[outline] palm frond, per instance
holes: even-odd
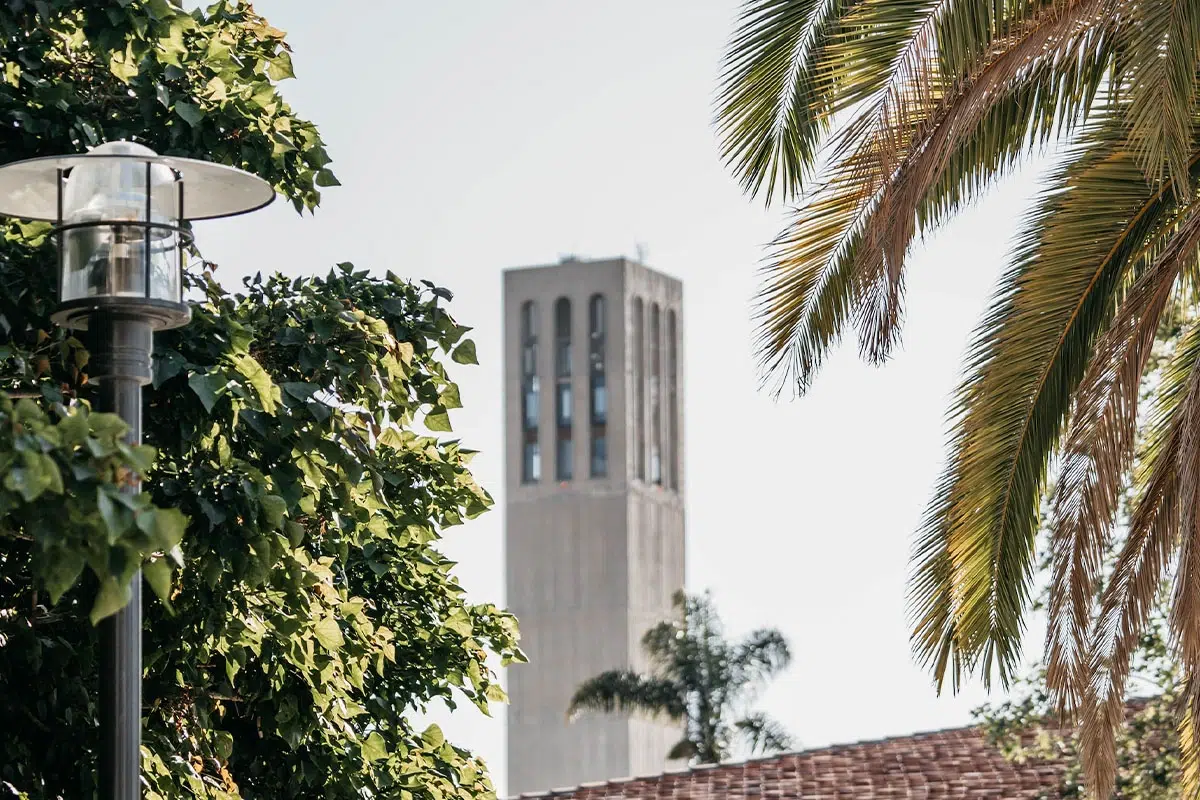
[[[671,748],[666,757],[669,760],[691,759],[697,755],[697,748],[694,742],[685,737],[678,742]]]
[[[914,124],[945,90],[949,79],[966,67],[965,62],[945,62],[946,57],[972,58],[982,33],[984,44],[1009,21],[1003,16],[1025,7],[982,0],[747,0],[726,53],[717,102],[717,128],[722,141],[722,156],[749,194],[756,195],[765,188],[768,204],[777,192],[785,201],[799,193],[817,155],[817,147],[834,114],[866,101],[880,129],[900,131]]]
[[[682,625],[675,621],[663,621],[651,627],[643,636],[641,642],[642,648],[652,666],[657,670],[663,673],[672,673],[678,661],[681,640],[684,635],[684,631]]]
[[[735,728],[750,749],[752,754],[766,754],[785,751],[792,747],[792,740],[790,735],[780,723],[761,713],[755,713],[747,716],[735,723]]]
[[[686,648],[686,641],[691,598],[683,591],[679,590],[672,595],[672,605],[677,616],[655,624],[644,633],[641,642],[642,649],[657,673],[675,679],[680,679],[680,666],[687,657],[682,651]]]
[[[1181,778],[1180,792],[1182,797],[1193,798],[1200,796],[1200,734],[1197,729],[1200,725],[1200,687],[1197,683],[1197,676],[1192,675],[1188,681],[1184,695],[1186,705],[1180,722],[1179,733],[1181,756],[1180,772]]]
[[[885,360],[898,340],[902,312],[904,261],[927,197],[940,184],[949,164],[976,132],[989,113],[1019,77],[1021,84],[1031,77],[1031,61],[1045,69],[1063,62],[1074,63],[1071,57],[1080,44],[1090,40],[1095,18],[1111,3],[1104,0],[1080,0],[1063,12],[1051,6],[1022,20],[957,83],[957,91],[944,98],[941,92],[930,93],[930,104],[905,143],[873,139],[866,143],[869,149],[879,161],[878,186],[871,198],[874,208],[864,221],[858,268],[864,271],[863,283],[869,287],[860,300],[857,323],[862,357],[875,363]]]
[[[940,224],[982,194],[999,178],[1003,177],[1030,152],[1036,152],[1055,139],[1069,138],[1088,120],[1099,90],[1110,81],[1115,59],[1117,23],[1110,20],[1106,24],[1083,28],[1063,44],[1054,58],[1035,59],[1021,76],[996,93],[973,132],[966,134],[917,210],[918,229],[924,231]]]
[[[1131,79],[1129,83],[1127,116],[1129,127],[1129,142],[1148,178],[1157,185],[1165,176],[1172,180],[1172,187],[1183,196],[1189,195],[1188,170],[1194,139],[1194,124],[1197,108],[1197,69],[1200,64],[1200,8],[1191,0],[1141,0],[1133,5],[1136,17],[1131,29],[1129,56]]]
[[[675,721],[682,721],[687,713],[685,690],[673,681],[652,676],[645,676],[629,670],[610,670],[584,682],[573,695],[567,712],[570,719],[578,718],[583,712],[618,713],[631,713],[653,718],[663,718]]]
[[[1175,548],[1182,500],[1179,490],[1179,459],[1186,422],[1195,411],[1186,408],[1200,386],[1200,370],[1193,369],[1200,352],[1200,325],[1193,325],[1184,335],[1166,370],[1149,419],[1147,444],[1135,483],[1143,487],[1133,510],[1125,540],[1114,565],[1112,574],[1100,597],[1100,610],[1093,627],[1090,654],[1090,674],[1081,712],[1080,748],[1087,784],[1101,796],[1108,796],[1115,778],[1116,764],[1115,730],[1125,721],[1125,690],[1133,654],[1152,612],[1153,604]]]
[[[1110,121],[1089,124],[1089,144],[1077,150],[1054,176],[1019,240],[1016,256],[974,340],[952,420],[951,455],[918,536],[909,598],[916,656],[933,668],[940,686],[949,673],[956,687],[964,668],[980,666],[986,683],[995,669],[1005,684],[1015,668],[1031,579],[1034,540],[1048,461],[1056,446],[1071,397],[1089,361],[1091,344],[1107,323],[1115,294],[1148,235],[1169,211],[1169,205],[1147,188],[1135,159],[1120,147],[1120,128]]]
[[[1063,710],[1073,715],[1079,706],[1087,683],[1087,652],[1098,574],[1109,543],[1109,532],[1117,511],[1122,479],[1134,455],[1141,381],[1163,316],[1182,272],[1194,262],[1200,238],[1200,209],[1195,209],[1167,237],[1167,243],[1124,298],[1110,327],[1093,347],[1094,357],[1077,390],[1054,501],[1053,568],[1047,641],[1047,685]]]
[[[1200,673],[1200,516],[1196,511],[1196,504],[1200,499],[1200,379],[1192,378],[1194,390],[1187,398],[1187,414],[1181,443],[1178,469],[1182,502],[1180,508],[1180,554],[1175,572],[1175,596],[1171,606],[1170,622],[1172,635],[1175,639],[1177,655],[1182,663],[1184,671],[1193,674]],[[1190,366],[1193,373],[1200,373],[1200,366],[1194,360]],[[1191,258],[1195,259],[1195,245],[1193,245]]]
[[[911,127],[903,131],[886,127],[893,113],[882,98],[841,129],[833,149],[839,154],[821,185],[771,247],[757,309],[760,362],[765,374],[778,379],[777,390],[792,382],[803,392],[854,311],[864,357],[876,361],[886,358],[897,339],[902,311],[903,261],[919,220],[927,221],[952,207],[945,200],[966,181],[987,181],[1024,146],[1032,133],[1047,128],[1046,107],[1078,114],[1085,109],[1103,76],[1108,50],[1087,25],[1113,0],[1082,0],[1062,14],[1048,12],[1021,23],[1019,31],[999,44],[988,60],[927,109],[926,116],[918,119],[911,107],[902,116]],[[1029,92],[1030,87],[1057,86],[1059,91]],[[993,112],[999,107],[1008,115],[1006,119]],[[952,165],[959,171],[953,177],[946,172]]]
[[[1188,394],[1178,458],[1179,490],[1181,498],[1179,520],[1180,551],[1175,572],[1175,589],[1170,616],[1170,626],[1176,645],[1177,654],[1185,671],[1190,674],[1200,673],[1200,516],[1197,512],[1197,504],[1200,500],[1200,379],[1190,378],[1193,391]],[[1200,373],[1200,364],[1194,362],[1190,365],[1192,374]]]
[[[738,681],[753,685],[758,685],[787,669],[791,662],[791,653],[787,641],[777,629],[760,629],[749,634],[733,651],[732,658],[735,677]]]
[[[755,197],[765,188],[765,199],[769,205],[777,191],[784,202],[799,192],[813,161],[820,136],[828,126],[828,93],[811,85],[822,78],[813,66],[825,60],[825,47],[840,28],[838,21],[848,0],[752,0],[744,5],[739,23],[727,51],[717,103],[717,129],[722,142],[722,158],[739,177],[746,192]]]

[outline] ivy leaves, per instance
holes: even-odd
[[[153,448],[127,446],[122,440],[127,426],[115,415],[89,413],[86,407],[58,408],[54,419],[28,398],[15,402],[0,392],[0,518],[0,536],[31,541],[35,554],[35,574],[55,605],[88,569],[99,585],[89,616],[94,622],[116,611],[128,600],[130,578],[145,564],[156,577],[169,570],[163,556],[179,545],[187,522],[178,510],[153,508],[149,496],[124,494],[119,487],[140,481],[154,462]],[[165,586],[160,580],[155,590]]]
[[[465,467],[471,454],[456,443],[416,433],[410,426],[462,405],[441,361],[467,346],[466,331],[442,307],[444,292],[418,288],[391,275],[382,281],[343,263],[324,278],[253,277],[233,296],[205,278],[207,302],[195,308],[193,327],[161,338],[148,434],[156,441],[176,441],[158,466],[155,484],[208,532],[185,539],[178,615],[163,623],[183,623],[210,632],[205,648],[191,650],[190,666],[156,674],[166,697],[178,691],[243,698],[270,697],[257,724],[272,734],[265,739],[235,739],[230,756],[215,761],[235,776],[303,769],[305,787],[347,797],[391,787],[419,797],[442,782],[446,765],[469,777],[470,795],[490,792],[482,765],[429,731],[419,735],[408,727],[405,712],[434,698],[464,697],[483,710],[506,698],[486,662],[491,653],[519,661],[514,620],[491,604],[468,605],[446,559],[433,549],[442,529],[485,510],[492,502]],[[205,750],[205,735],[197,729],[190,740],[169,739],[171,749]],[[247,797],[267,790],[254,783],[238,785]],[[167,765],[162,786],[181,777]],[[216,607],[201,605],[200,597],[221,597]],[[168,717],[164,729],[178,727],[178,717]]]
[[[223,2],[189,12],[168,0],[130,0],[117,3],[44,0],[36,3],[14,0],[0,15],[0,35],[6,45],[0,52],[4,80],[0,80],[0,140],[7,160],[51,153],[78,152],[107,140],[130,139],[146,143],[161,153],[198,157],[249,169],[275,185],[299,210],[316,208],[321,188],[339,183],[329,168],[330,159],[314,124],[296,116],[280,95],[276,83],[294,76],[291,55],[282,31],[272,27],[247,4]]]

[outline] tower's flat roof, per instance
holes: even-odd
[[[545,264],[518,266],[504,268],[502,272],[505,276],[515,273],[523,273],[549,269],[578,268],[604,266],[630,266],[665,277],[674,281],[680,281],[677,277],[625,256],[617,256],[597,258],[585,258],[574,256],[564,256],[559,261]]]

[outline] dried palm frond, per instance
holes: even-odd
[[[1121,301],[1115,319],[1095,345],[1092,362],[1075,393],[1074,411],[1065,445],[1054,501],[1053,569],[1047,642],[1047,685],[1063,710],[1072,715],[1078,708],[1087,684],[1089,641],[1099,569],[1109,544],[1109,532],[1117,513],[1121,484],[1134,456],[1141,382],[1163,317],[1182,273],[1194,263],[1200,238],[1200,209],[1192,209],[1177,227],[1168,234],[1166,245]]]
[[[1150,617],[1155,599],[1176,548],[1184,498],[1180,493],[1185,440],[1189,424],[1200,423],[1200,371],[1195,368],[1200,352],[1200,325],[1193,325],[1186,333],[1165,372],[1149,424],[1149,436],[1138,482],[1143,488],[1135,506],[1124,543],[1102,595],[1090,645],[1090,672],[1081,710],[1081,747],[1088,784],[1101,796],[1108,796],[1116,769],[1115,730],[1124,722],[1125,688],[1133,654]]]

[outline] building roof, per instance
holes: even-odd
[[[751,760],[682,770],[649,777],[620,779],[524,796],[579,800],[851,800],[1057,800],[1065,764],[1046,761],[1008,762],[977,728],[961,728],[783,754]]]

